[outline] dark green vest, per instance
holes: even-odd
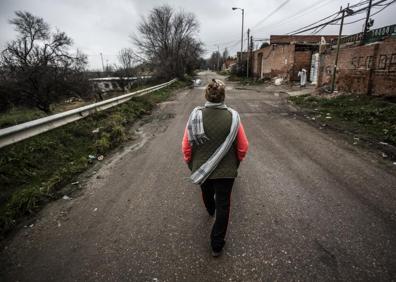
[[[232,120],[232,114],[226,109],[206,108],[202,110],[203,116],[204,131],[209,140],[200,145],[193,145],[192,152],[192,172],[196,171],[202,164],[206,162],[219,146],[224,142],[230,131]],[[237,165],[238,163],[236,151],[236,141],[234,141],[234,146],[231,147],[229,151],[224,157],[216,168],[209,177],[209,179],[224,178],[235,178],[237,175]]]

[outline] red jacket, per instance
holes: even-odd
[[[236,139],[236,144],[237,158],[240,162],[241,161],[243,160],[248,150],[249,144],[242,123],[240,123],[237,134]],[[182,144],[182,150],[184,157],[184,159],[188,164],[191,160],[192,152],[192,148],[188,140],[187,128],[185,128]]]

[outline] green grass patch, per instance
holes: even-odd
[[[220,71],[215,72],[220,75],[227,76],[228,76],[232,73],[228,70],[224,70]]]
[[[11,126],[28,121],[47,116],[44,112],[37,109],[23,108],[13,108],[8,111],[3,113],[0,113],[0,128],[3,128]]]
[[[318,120],[329,124],[337,128],[348,130],[356,134],[380,141],[389,143],[396,146],[396,104],[388,99],[380,97],[376,97],[363,95],[342,95],[332,98],[325,98],[310,96],[303,96],[291,97],[288,99],[308,112]]]
[[[128,134],[128,127],[139,118],[152,110],[156,103],[166,100],[173,94],[175,90],[186,86],[188,82],[178,81],[172,85],[141,97],[136,97],[125,103],[113,108],[97,113],[86,118],[48,132],[0,149],[0,237],[5,235],[9,231],[24,217],[34,214],[49,200],[60,197],[59,189],[71,182],[91,165],[89,155],[98,155],[107,153],[130,138]],[[99,128],[98,133],[94,130]]]

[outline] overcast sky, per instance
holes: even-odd
[[[117,62],[116,56],[120,49],[133,46],[129,36],[136,33],[136,27],[144,16],[148,14],[153,7],[168,3],[177,10],[181,9],[195,14],[200,24],[199,38],[204,42],[207,56],[219,46],[222,51],[227,46],[232,56],[240,47],[239,41],[241,34],[241,11],[232,11],[231,6],[245,8],[245,28],[252,27],[252,35],[259,39],[267,38],[272,34],[284,34],[298,28],[314,22],[338,11],[341,5],[345,6],[349,1],[335,0],[282,0],[254,0],[248,1],[226,0],[201,0],[197,1],[189,0],[176,0],[170,1],[158,0],[18,0],[0,0],[0,45],[3,49],[6,42],[15,38],[15,33],[12,26],[7,21],[13,17],[16,10],[28,11],[45,19],[52,27],[66,32],[74,41],[74,46],[88,55],[90,69],[101,69],[100,53],[103,53],[105,63],[113,64]],[[390,6],[374,17],[375,21],[374,28],[396,23],[396,4]],[[346,25],[344,29],[344,34],[361,32],[363,21],[354,24]],[[338,26],[330,26],[323,30],[320,34],[338,34]],[[345,21],[347,22],[364,17],[364,15],[358,15]],[[351,5],[365,0],[350,0]],[[283,3],[286,3],[275,13],[271,13]],[[375,7],[372,12],[378,11],[381,7]]]

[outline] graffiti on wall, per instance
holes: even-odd
[[[351,64],[353,67],[353,69],[363,69],[361,68],[368,69],[382,70],[391,71],[396,71],[396,53],[392,53],[394,54],[383,54],[379,55],[377,60],[374,66],[373,57],[374,56],[360,56],[352,57]]]
[[[373,67],[373,56],[369,56],[363,57],[364,56],[361,56],[357,57],[353,57],[351,61],[351,65],[353,66],[353,69],[358,69],[362,68],[369,69]]]

